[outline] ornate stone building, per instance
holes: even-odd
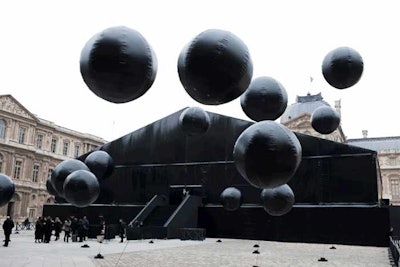
[[[311,116],[313,111],[322,105],[330,105],[324,101],[321,93],[315,95],[297,96],[296,103],[289,105],[284,113],[281,117],[280,122],[291,130],[339,142],[343,142],[368,149],[377,151],[382,183],[382,197],[390,200],[390,203],[394,205],[400,205],[400,136],[390,137],[368,138],[366,130],[362,130],[363,138],[357,139],[347,139],[340,125],[336,131],[328,135],[324,135],[320,134],[313,129],[311,125]],[[340,100],[335,101],[335,109],[340,115]]]
[[[10,215],[14,220],[19,222],[27,217],[32,221],[41,215],[43,203],[54,203],[54,197],[48,194],[46,190],[46,181],[55,166],[62,161],[69,158],[73,158],[90,151],[97,147],[107,142],[103,139],[89,134],[82,133],[65,128],[40,118],[30,112],[11,95],[0,95],[0,172],[10,177],[14,182],[16,187],[16,191],[12,199],[8,204],[0,208],[0,219],[2,220],[6,215]]]

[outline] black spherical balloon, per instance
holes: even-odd
[[[55,167],[51,175],[51,182],[58,195],[61,197],[64,197],[63,187],[65,179],[66,179],[68,175],[75,171],[80,170],[85,170],[89,171],[89,168],[81,161],[74,159],[70,159],[62,162]]]
[[[235,165],[240,174],[252,185],[259,188],[271,188],[285,184],[290,180],[296,171],[301,161],[301,155],[302,151],[300,143],[294,133],[284,126],[273,121],[263,121],[254,124],[243,131],[235,143],[233,155]]]
[[[91,153],[87,156],[84,162],[93,174],[99,179],[105,179],[109,177],[112,173],[114,169],[114,162],[111,156],[105,151],[98,150]]]
[[[206,133],[210,126],[210,118],[207,112],[206,112],[202,109],[198,107],[192,107],[184,110],[181,114],[179,120],[179,124],[183,132],[190,136],[199,135]]]
[[[58,196],[57,192],[54,188],[51,182],[51,179],[50,178],[46,180],[46,188],[48,193],[55,196]]]
[[[275,120],[281,116],[284,112],[287,106],[288,98],[287,93],[285,89],[279,82],[274,79],[270,77],[258,77],[251,82],[248,88],[241,96],[241,105],[242,109],[249,118],[256,121],[269,120]]]
[[[100,189],[99,183],[95,175],[89,171],[83,170],[79,170],[71,173],[66,179],[63,187],[66,200],[73,205],[79,207],[84,207],[88,206],[93,203],[97,199],[99,195]]]
[[[322,106],[318,108],[312,113],[311,120],[311,124],[314,130],[322,134],[329,134],[335,131],[338,127],[340,123],[340,115],[332,108],[328,106]]]
[[[200,103],[208,105],[217,105],[229,102],[240,96],[247,88],[250,83],[253,72],[253,66],[249,51],[246,45],[235,35],[227,31],[216,29],[210,29],[201,33],[182,49],[178,59],[178,72],[181,83],[189,95],[195,100]]]
[[[152,85],[155,79],[157,70],[157,60],[154,52],[144,37],[137,31],[123,26],[107,28],[101,32],[94,35],[85,45],[81,53],[80,62],[80,70],[84,81],[90,90],[99,97],[105,100],[115,103],[126,103],[142,96]]]
[[[224,208],[229,211],[233,211],[237,210],[240,206],[242,202],[242,196],[240,190],[234,187],[228,187],[222,192],[220,196],[221,202]]]
[[[265,211],[269,214],[273,216],[281,216],[289,212],[292,208],[295,201],[294,193],[290,187],[286,184],[285,184],[278,187],[269,189],[263,189],[261,193],[261,198],[263,205]]]
[[[4,174],[0,174],[0,207],[3,206],[9,202],[12,198],[15,192],[15,187],[14,183],[11,178]]]
[[[325,79],[330,85],[338,89],[344,89],[352,86],[356,84],[360,79],[362,75],[364,66],[363,60],[360,54],[355,50],[349,47],[340,47],[333,50],[326,55],[323,61],[322,66],[322,72]]]

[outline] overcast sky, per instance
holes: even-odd
[[[7,1],[0,4],[0,94],[11,94],[31,112],[42,118],[71,129],[96,135],[110,141],[153,122],[187,106],[197,106],[209,111],[247,120],[238,99],[220,106],[205,106],[191,99],[181,85],[177,71],[177,60],[182,48],[198,34],[208,29],[222,29],[234,33],[248,46],[254,65],[253,77],[270,76],[279,81],[287,90],[290,104],[294,102],[297,95],[321,93],[325,100],[333,106],[335,100],[342,99],[342,127],[347,138],[360,138],[362,129],[368,129],[370,137],[389,136],[400,136],[399,112],[400,70],[400,21],[398,1],[295,1],[225,1],[221,0],[183,1],[98,1],[37,1]],[[79,66],[80,54],[85,43],[95,34],[107,28],[116,26],[124,26],[137,30],[145,37],[156,53],[158,64],[157,76],[153,85],[143,97],[124,104],[114,104],[99,98],[90,91],[82,79]],[[358,51],[364,59],[364,72],[358,84],[345,90],[339,90],[330,86],[322,76],[321,65],[326,53],[340,46],[349,46]],[[315,79],[310,85],[310,76]]]

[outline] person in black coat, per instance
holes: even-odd
[[[7,217],[3,224],[3,229],[5,237],[5,242],[3,246],[7,247],[10,240],[10,236],[13,228],[14,227],[14,223],[11,219],[10,216],[7,216]]]
[[[122,244],[125,235],[126,229],[126,224],[123,219],[120,219],[119,222],[119,235],[121,239],[120,243],[121,242]]]
[[[43,240],[44,233],[43,232],[43,218],[41,217],[40,216],[36,222],[35,227],[35,243],[41,243]]]

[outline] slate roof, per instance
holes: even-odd
[[[326,102],[324,101],[322,96],[321,93],[315,95],[311,95],[309,92],[306,96],[297,96],[296,101],[296,103],[292,104],[287,107],[285,111],[280,118],[280,123],[285,123],[290,120],[294,119],[304,114],[308,114],[312,115],[313,111],[319,107],[322,106],[331,106]]]
[[[350,145],[356,146],[368,149],[377,151],[392,150],[400,150],[400,136],[395,136],[391,137],[384,137],[370,138],[348,139],[346,143]]]

